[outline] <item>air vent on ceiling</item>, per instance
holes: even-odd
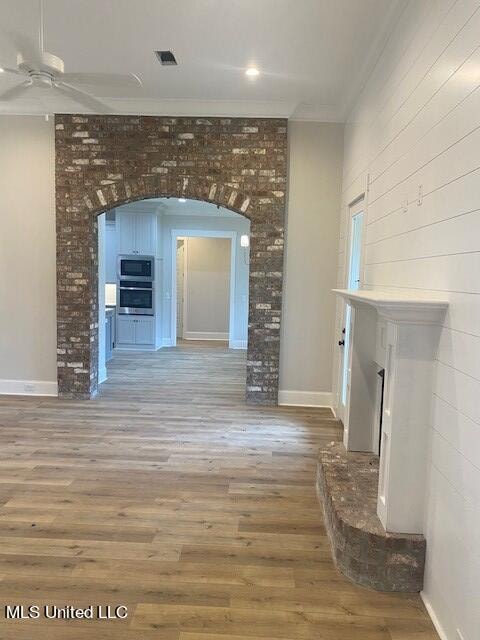
[[[173,52],[168,50],[169,51],[155,51],[155,54],[158,59],[162,65],[167,66],[173,66],[177,65],[177,62]]]

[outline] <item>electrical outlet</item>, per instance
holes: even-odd
[[[34,393],[35,391],[35,385],[32,383],[24,383],[24,391],[27,393]]]
[[[456,630],[457,640],[466,640],[466,639],[460,630],[460,629],[457,628]]]
[[[418,189],[417,204],[418,206],[422,205],[423,201],[423,186],[419,184]]]

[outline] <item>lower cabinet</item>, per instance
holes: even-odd
[[[142,345],[153,345],[155,340],[154,335],[154,321],[153,317],[143,317],[139,318],[136,318],[135,329],[135,344]]]
[[[145,346],[154,346],[155,340],[155,324],[154,317],[146,316],[118,316],[117,325],[117,332],[116,347],[126,346],[131,347],[136,346],[140,347]]]

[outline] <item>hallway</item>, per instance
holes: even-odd
[[[0,621],[1,640],[74,640],[273,640],[433,640],[437,637],[417,595],[379,594],[351,584],[334,569],[315,491],[316,453],[321,443],[341,439],[341,430],[328,409],[249,407],[243,403],[245,351],[229,351],[223,344],[193,343],[157,352],[116,354],[109,368],[109,378],[94,401],[64,401],[47,398],[0,397],[0,487],[0,604],[112,605],[128,606],[127,620],[46,620]]]
[[[244,404],[246,368],[246,350],[229,350],[225,341],[184,341],[179,339],[176,348],[165,348],[155,352],[124,351],[116,350],[113,358],[108,364],[108,380],[100,386],[100,396],[107,401],[122,394],[126,387],[137,397],[137,393],[141,394],[140,400],[147,403],[194,404],[211,406]]]

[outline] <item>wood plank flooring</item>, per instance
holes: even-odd
[[[433,640],[437,638],[418,596],[376,593],[351,584],[334,568],[314,487],[317,450],[323,442],[341,439],[339,427],[328,410],[249,407],[244,405],[245,353],[228,350],[223,344],[195,343],[153,353],[117,353],[109,368],[109,377],[96,400],[79,402],[42,398],[0,397],[0,640],[10,640],[350,640]],[[127,605],[127,620],[5,620],[4,605]]]

